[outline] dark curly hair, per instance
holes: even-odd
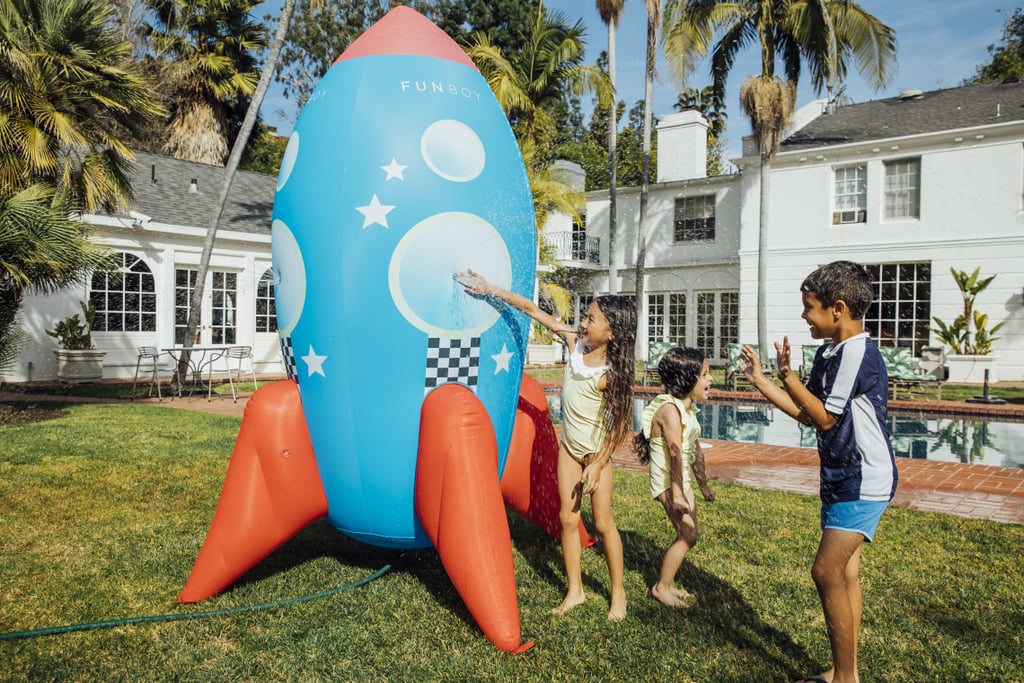
[[[626,297],[615,295],[604,295],[593,299],[608,322],[612,335],[606,346],[606,361],[609,367],[602,403],[602,416],[607,436],[602,452],[612,452],[624,439],[632,424],[632,403],[634,379],[634,354],[637,323],[636,310],[632,301]]]
[[[676,398],[681,399],[689,395],[696,385],[701,375],[706,357],[699,349],[693,348],[676,347],[670,350],[663,355],[658,365],[658,373],[666,392]],[[650,439],[645,437],[642,428],[635,436],[633,442],[634,451],[640,462],[645,463],[649,462],[650,456]]]

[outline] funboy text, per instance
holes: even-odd
[[[414,80],[402,80],[400,83],[400,88],[402,92],[416,92],[420,93],[462,97],[470,100],[480,101],[481,93],[470,88],[453,83],[446,83],[438,81]]]

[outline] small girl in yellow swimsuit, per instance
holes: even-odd
[[[613,475],[612,454],[631,426],[636,312],[631,300],[620,296],[600,296],[594,300],[577,329],[565,325],[524,297],[496,286],[471,270],[456,276],[470,294],[493,297],[509,304],[545,326],[564,341],[572,352],[563,377],[562,402],[563,420],[557,467],[557,476],[560,501],[561,542],[567,577],[567,590],[563,601],[551,611],[562,614],[583,603],[587,597],[583,591],[579,531],[581,494],[590,495],[595,528],[602,541],[611,585],[608,619],[621,622],[626,616],[623,547],[612,513]]]
[[[695,595],[675,586],[676,575],[690,549],[697,543],[698,535],[695,497],[691,483],[691,468],[705,501],[714,501],[715,493],[708,487],[702,450],[698,441],[701,431],[694,402],[706,400],[712,381],[707,360],[699,350],[690,348],[674,348],[664,355],[658,365],[659,375],[667,393],[659,395],[648,404],[642,415],[642,431],[635,436],[634,447],[641,462],[649,462],[651,496],[661,503],[676,532],[676,537],[665,554],[658,580],[650,590],[650,595],[661,603],[674,608],[689,608]]]

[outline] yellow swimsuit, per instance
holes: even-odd
[[[596,367],[589,367],[584,364],[582,350],[578,342],[566,365],[563,377],[562,394],[562,426],[561,441],[570,455],[582,465],[586,456],[600,451],[605,439],[606,431],[601,412],[603,397],[601,391],[597,387],[601,378],[608,369],[607,365]]]
[[[684,408],[681,399],[677,399],[667,394],[661,394],[651,401],[643,411],[642,420],[642,428],[645,436],[650,439],[650,489],[652,498],[656,498],[671,487],[670,463],[671,459],[666,439],[662,437],[650,438],[655,413],[666,403],[673,403],[680,412],[682,427],[682,489],[691,489],[691,467],[696,457],[696,444],[702,430],[697,419],[698,409],[692,403],[689,411]]]

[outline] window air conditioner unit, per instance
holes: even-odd
[[[835,212],[833,214],[833,223],[847,224],[848,223],[860,223],[865,222],[866,216],[866,210],[845,210],[847,211]]]

